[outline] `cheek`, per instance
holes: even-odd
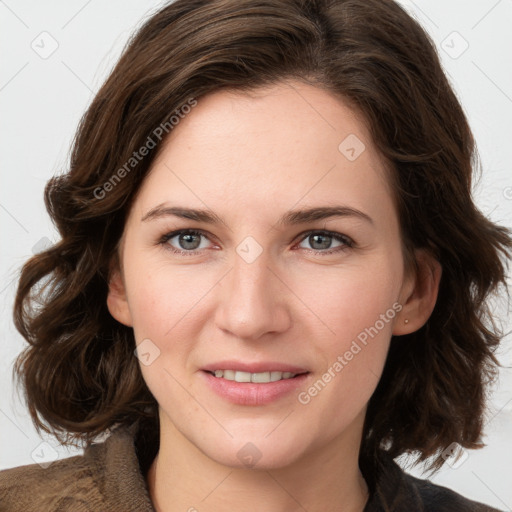
[[[147,337],[164,342],[185,326],[193,326],[193,318],[203,297],[208,294],[215,282],[214,278],[208,279],[207,273],[202,273],[200,277],[197,272],[193,273],[188,269],[181,270],[175,268],[171,269],[161,265],[153,265],[147,264],[145,268],[138,266],[134,260],[132,265],[126,265],[125,272],[131,272],[132,277],[129,281],[128,293],[135,333],[137,341],[142,337]]]
[[[393,263],[391,258],[383,257],[374,261],[372,265],[348,265],[339,269],[317,270],[308,273],[307,278],[297,276],[293,281],[295,292],[309,308],[311,322],[318,323],[319,332],[327,334],[325,338],[327,345],[330,349],[341,348],[349,341],[356,338],[359,334],[377,323],[377,329],[390,336],[397,311],[400,307],[396,302],[399,296],[401,279],[401,268]]]
[[[315,359],[322,362],[318,369],[319,377],[298,399],[304,405],[315,402],[314,406],[325,410],[318,417],[331,417],[333,426],[353,416],[366,404],[378,383],[385,362],[394,324],[401,307],[397,300],[399,294],[400,268],[384,257],[380,263],[373,266],[340,270],[339,275],[322,281],[318,275],[311,275],[297,290],[304,297],[308,297],[318,318],[311,314],[310,333],[314,340],[316,334]],[[338,407],[342,407],[347,415],[339,415]]]

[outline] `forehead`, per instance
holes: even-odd
[[[298,82],[286,82],[247,92],[222,90],[199,99],[196,106],[172,129],[143,184],[139,195],[138,205],[140,212],[166,201],[179,200],[200,207],[230,208],[262,215],[275,207],[282,206],[288,209],[294,205],[350,203],[353,207],[375,210],[378,205],[391,207],[391,191],[384,163],[376,149],[361,116],[346,103],[325,90]]]

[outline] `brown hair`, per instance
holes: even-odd
[[[384,372],[368,407],[361,451],[371,456],[384,447],[393,456],[417,450],[420,461],[436,454],[435,466],[444,463],[439,451],[455,441],[468,448],[480,447],[486,385],[493,379],[497,362],[493,354],[501,338],[487,310],[486,299],[505,282],[505,265],[512,243],[507,230],[490,222],[477,210],[471,196],[472,174],[478,163],[474,140],[461,107],[442,70],[435,47],[420,25],[392,0],[177,0],[153,15],[128,44],[122,56],[83,117],[75,138],[68,172],[50,180],[45,190],[46,206],[62,237],[59,243],[30,259],[22,269],[14,309],[15,325],[30,345],[18,360],[15,369],[24,386],[29,409],[37,428],[51,432],[64,442],[80,439],[88,441],[116,423],[127,424],[144,416],[157,425],[157,405],[144,382],[135,356],[133,331],[111,318],[106,305],[109,264],[114,256],[128,210],[161,144],[127,169],[126,163],[169,119],[193,99],[226,88],[248,91],[289,78],[301,79],[339,96],[361,112],[376,145],[393,171],[393,181],[406,256],[415,248],[425,248],[437,258],[443,269],[437,306],[425,326],[413,334],[392,338]]]

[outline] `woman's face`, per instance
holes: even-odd
[[[223,91],[204,98],[175,126],[142,186],[128,218],[121,246],[121,280],[110,290],[109,307],[115,317],[134,328],[143,377],[160,406],[162,428],[219,463],[241,467],[252,461],[263,467],[282,467],[318,451],[348,444],[358,450],[366,405],[380,378],[392,333],[403,317],[398,313],[412,288],[405,278],[398,219],[384,167],[363,123],[347,105],[321,89],[291,81],[247,94]]]

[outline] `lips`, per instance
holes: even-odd
[[[270,361],[253,363],[230,360],[232,361],[220,361],[206,366],[202,368],[206,383],[211,390],[230,402],[241,405],[265,405],[288,395],[303,385],[310,372],[303,367]]]
[[[217,370],[230,370],[250,373],[275,372],[288,372],[295,375],[309,372],[306,368],[279,362],[271,361],[264,361],[251,363],[247,362],[231,360],[223,360],[204,366],[202,370],[214,373]]]

